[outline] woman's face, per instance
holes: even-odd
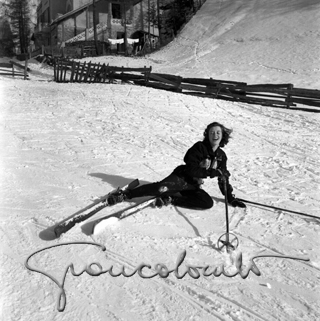
[[[215,127],[211,127],[208,132],[208,138],[210,143],[212,147],[215,146],[219,146],[220,143],[223,136],[222,128],[219,126],[213,126]]]

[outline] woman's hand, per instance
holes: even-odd
[[[223,178],[223,174],[221,170],[217,169],[210,169],[210,178],[219,177],[219,178]]]
[[[229,204],[234,207],[246,208],[246,205],[242,202],[235,198],[233,200],[229,201]]]
[[[199,166],[202,168],[205,168],[207,170],[210,168],[211,160],[207,158],[200,162]]]

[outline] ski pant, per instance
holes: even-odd
[[[167,177],[159,182],[152,183],[139,186],[134,189],[129,191],[128,198],[133,198],[147,196],[159,196],[170,195],[173,199],[172,204],[176,206],[194,209],[210,209],[213,205],[213,201],[211,197],[208,193],[201,189],[200,189],[198,185],[194,185],[187,182],[181,177],[177,176],[177,175],[173,173]],[[178,193],[182,196],[173,196]]]

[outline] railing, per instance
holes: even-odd
[[[35,30],[36,34],[38,32],[50,32],[50,27],[49,23],[40,23],[36,25]]]
[[[124,19],[120,19],[112,18],[111,20],[111,24],[124,25],[125,21],[126,23],[126,25],[130,25],[132,24],[132,20],[127,19],[126,22]]]
[[[78,41],[80,42],[75,42],[71,44],[64,47],[58,46],[43,46],[33,51],[29,55],[29,57],[35,57],[39,55],[49,56],[53,58],[55,57],[82,58],[88,56],[95,56],[97,55],[94,41]],[[107,49],[107,43],[105,42],[97,41],[99,54],[103,54]]]

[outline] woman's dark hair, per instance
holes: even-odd
[[[226,128],[225,126],[217,122],[212,122],[214,123],[210,123],[206,128],[203,134],[204,136],[204,141],[208,141],[208,135],[209,131],[212,127],[219,126],[222,130],[222,138],[219,145],[220,147],[224,147],[228,143],[230,138],[231,138],[231,134],[233,130],[231,129]]]

